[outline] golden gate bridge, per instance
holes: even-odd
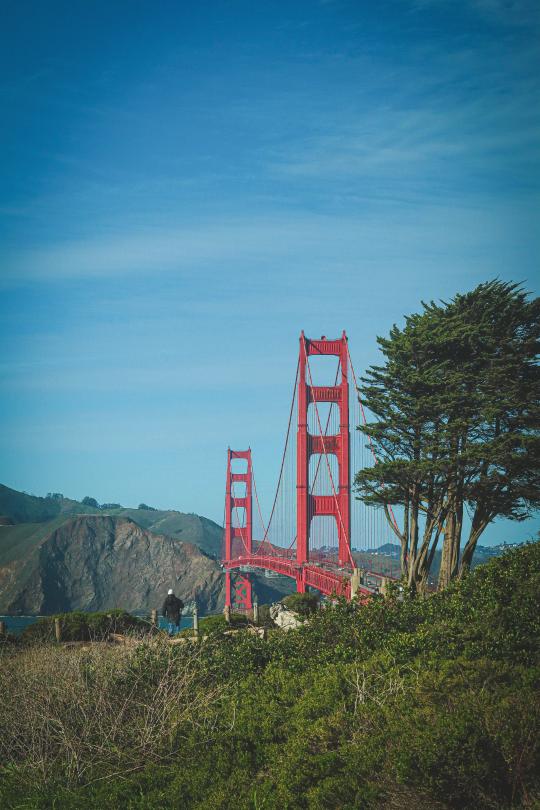
[[[312,587],[325,595],[365,598],[385,588],[386,580],[395,577],[393,558],[379,554],[379,549],[396,537],[382,509],[367,506],[357,498],[351,496],[351,474],[377,462],[370,439],[356,428],[366,420],[345,331],[339,339],[309,339],[301,332],[299,354],[286,435],[277,484],[268,519],[264,520],[256,484],[251,450],[228,450],[227,457],[223,558],[226,580],[226,605],[237,610],[252,609],[253,589],[250,573],[259,569],[295,579],[298,593]],[[333,362],[336,372],[321,385],[320,371],[329,372],[328,361]],[[291,434],[296,413],[296,442]],[[315,368],[325,358],[323,369]]]

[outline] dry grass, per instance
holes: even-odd
[[[83,648],[40,645],[0,655],[0,761],[4,764],[24,765],[27,776],[34,776],[42,785],[61,777],[64,784],[73,785],[129,773],[153,762],[163,762],[174,756],[181,747],[184,735],[196,725],[201,727],[201,736],[209,720],[209,708],[219,695],[194,687],[198,649],[190,645],[180,650],[158,639],[145,642],[133,648],[90,645]]]

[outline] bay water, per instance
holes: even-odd
[[[36,622],[41,617],[37,616],[18,616],[0,615],[0,621],[5,621],[7,632],[13,635],[17,635],[23,632],[26,627]],[[190,615],[181,617],[180,629],[192,627],[193,621],[192,617]],[[159,627],[163,629],[167,629],[167,622],[165,618],[161,616],[159,618]],[[134,611],[133,614],[139,617],[148,618],[148,613],[141,611]]]

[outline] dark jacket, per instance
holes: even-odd
[[[167,596],[164,602],[162,610],[162,614],[171,621],[178,623],[184,604],[181,599],[180,599],[173,594]]]

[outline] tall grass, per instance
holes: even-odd
[[[197,670],[198,649],[192,645],[175,648],[157,637],[130,648],[92,645],[82,648],[37,644],[21,650],[6,650],[0,656],[0,760],[4,766],[24,766],[25,779],[31,779],[42,785],[61,780],[64,785],[71,786],[130,773],[153,762],[160,763],[173,759],[181,748],[183,738],[197,725],[203,728],[208,721],[208,710],[217,697],[216,692],[193,688]]]

